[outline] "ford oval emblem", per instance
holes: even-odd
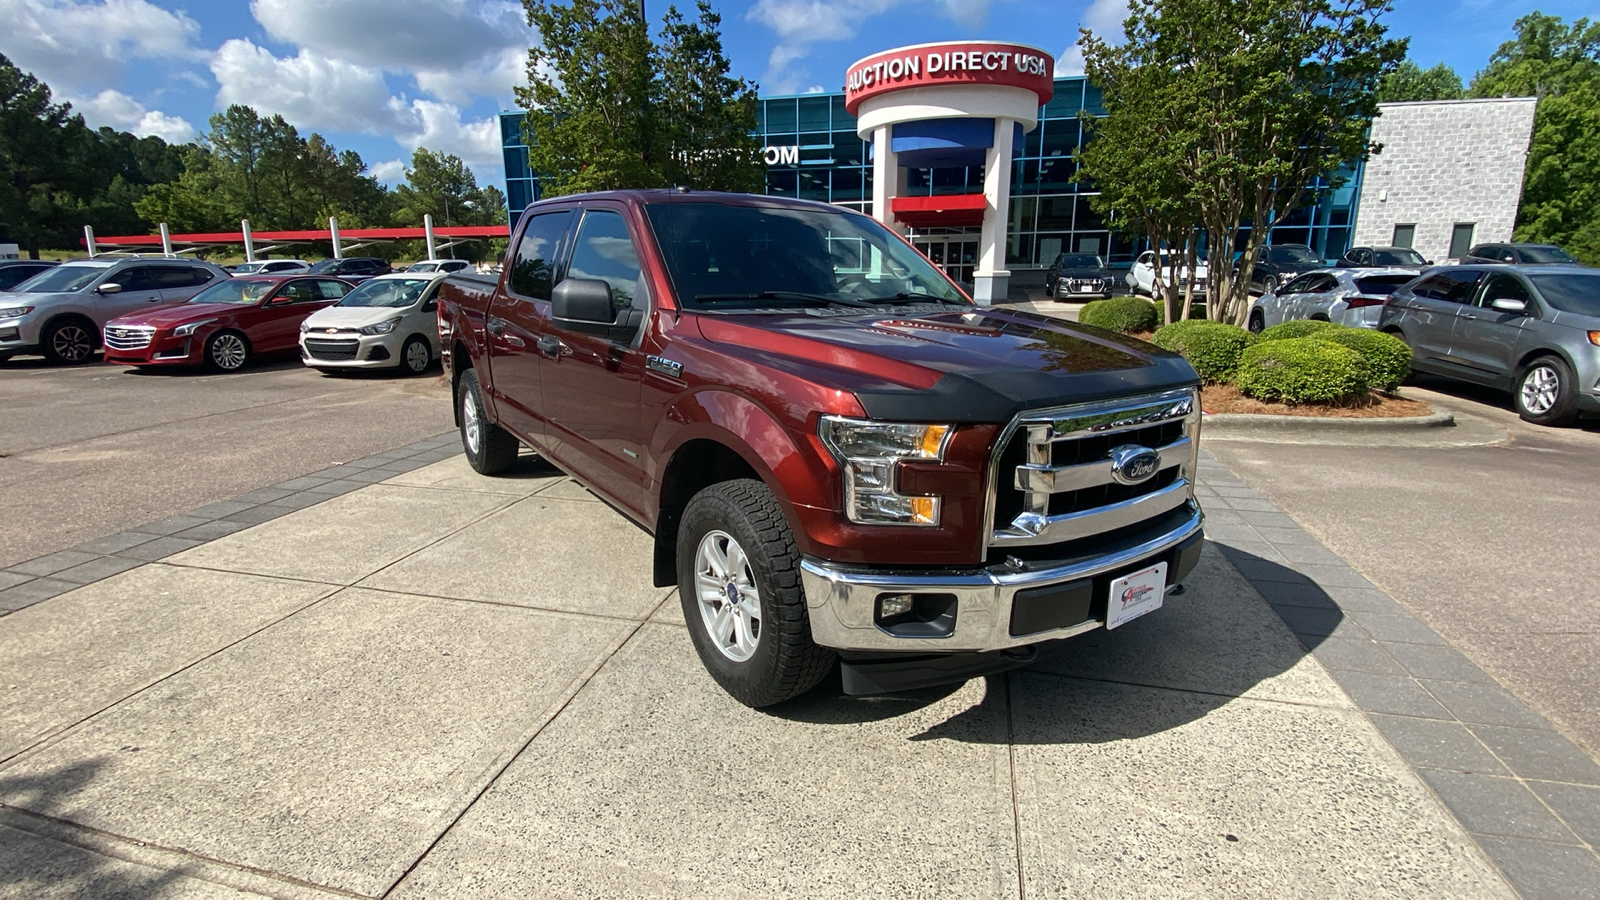
[[[1135,485],[1146,481],[1153,477],[1160,469],[1161,457],[1157,451],[1141,445],[1124,445],[1113,449],[1111,453],[1112,475],[1117,482],[1126,485]]]

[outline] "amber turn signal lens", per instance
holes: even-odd
[[[921,439],[919,449],[924,458],[938,458],[940,448],[946,436],[950,430],[950,426],[940,425],[928,426]]]
[[[1596,346],[1600,346],[1600,331],[1589,331],[1587,334],[1589,341]]]

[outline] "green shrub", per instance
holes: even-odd
[[[1158,324],[1159,314],[1155,304],[1137,297],[1120,297],[1090,302],[1084,305],[1079,314],[1079,323],[1124,333],[1133,332],[1154,331]]]
[[[1353,349],[1315,337],[1259,341],[1243,351],[1235,377],[1236,386],[1247,396],[1267,402],[1278,401],[1290,404],[1313,403],[1343,403],[1363,398],[1368,392],[1370,369],[1365,359]]]
[[[1368,329],[1354,328],[1323,329],[1313,335],[1314,339],[1335,343],[1352,349],[1364,358],[1370,369],[1369,384],[1382,390],[1391,391],[1398,387],[1411,371],[1412,352],[1405,342],[1394,336]]]
[[[1188,320],[1164,326],[1156,331],[1152,339],[1157,345],[1179,353],[1189,361],[1205,383],[1214,384],[1231,380],[1237,368],[1242,352],[1258,339],[1243,328],[1219,322]]]
[[[1336,327],[1331,322],[1324,320],[1290,320],[1266,329],[1260,333],[1259,337],[1263,341],[1303,338]]]

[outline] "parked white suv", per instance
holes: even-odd
[[[1134,293],[1153,296],[1155,279],[1156,255],[1155,251],[1146,251],[1138,257],[1125,278],[1127,284]],[[1188,276],[1182,261],[1177,261],[1174,276],[1173,259],[1163,254],[1162,266],[1164,279],[1176,279],[1181,290]],[[1208,285],[1209,268],[1206,261],[1202,259],[1197,262],[1194,289],[1196,296],[1205,295]]]
[[[312,369],[327,370],[361,368],[399,368],[412,374],[423,374],[440,353],[437,319],[437,291],[447,272],[385,274],[360,283],[335,305],[315,312],[302,323],[300,341],[303,362]]]
[[[89,361],[101,344],[101,331],[108,320],[119,316],[185,302],[214,282],[231,276],[218,266],[197,260],[157,258],[97,258],[71,261],[52,268],[20,284],[10,292],[0,293],[0,360],[19,353],[38,352],[57,364],[79,364]]]

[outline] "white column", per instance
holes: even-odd
[[[84,225],[84,233],[86,249],[89,257],[93,258],[97,256],[97,247],[94,232],[92,226]]]
[[[241,227],[244,245],[246,262],[256,262],[253,243],[253,233],[250,225],[248,219],[241,219]]]
[[[980,255],[974,277],[974,300],[981,305],[989,306],[1008,297],[1010,272],[1005,269],[1005,240],[1008,223],[1014,120],[996,117],[993,145],[986,154],[984,190],[986,205],[980,236]]]
[[[424,225],[427,254],[427,259],[431,261],[437,259],[435,244],[434,224],[431,213],[424,215]]]
[[[873,136],[873,216],[883,224],[903,234],[905,229],[895,222],[890,208],[892,199],[899,195],[900,173],[896,154],[891,149],[891,126],[885,125],[875,129]]]
[[[334,259],[342,259],[342,249],[340,245],[340,235],[338,222],[336,217],[330,217],[329,222],[329,226],[331,234],[332,250]]]
[[[159,223],[159,229],[163,250],[164,256],[169,257],[173,256],[171,241],[168,226],[165,222]]]

